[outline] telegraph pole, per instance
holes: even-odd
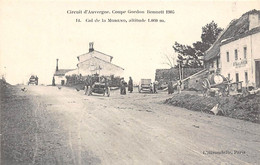
[[[176,61],[180,64],[178,65],[179,67],[178,66],[179,70],[179,80],[183,79],[182,78],[181,64],[181,60]]]

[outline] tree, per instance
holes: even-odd
[[[201,36],[202,42],[206,44],[211,45],[215,42],[218,36],[223,30],[223,29],[218,27],[217,22],[216,24],[213,20],[212,22],[208,24],[203,27],[202,28],[202,32]]]
[[[165,54],[164,57],[165,55],[166,62],[162,63],[167,65],[171,68],[174,67],[174,63],[175,59],[173,55],[170,56]]]
[[[178,60],[183,63],[183,66],[186,67],[201,67],[203,64],[201,58],[202,57],[204,56],[205,51],[209,49],[210,46],[214,43],[218,36],[223,30],[222,28],[218,27],[218,26],[213,20],[212,22],[202,27],[201,41],[197,41],[190,46],[188,45],[184,45],[177,42],[176,41],[173,47],[173,48],[176,53],[178,53]]]

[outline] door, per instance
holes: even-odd
[[[255,76],[256,88],[260,88],[260,61],[255,61]]]

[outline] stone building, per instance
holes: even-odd
[[[260,10],[253,10],[244,14],[238,19],[232,21],[228,26],[220,35],[213,45],[208,50],[205,55],[205,65],[207,69],[212,70],[220,69],[220,73],[234,82],[242,81],[242,86],[252,86],[258,88],[260,87]]]
[[[72,69],[59,69],[58,64],[58,60],[60,59],[57,59],[56,62],[56,68],[55,72],[53,76],[55,83],[55,85],[65,85],[66,83],[66,79],[65,74],[70,71],[72,71]]]
[[[101,76],[110,76],[121,77],[123,74],[124,70],[123,68],[112,63],[112,61],[113,57],[104,53],[94,50],[93,46],[93,42],[92,42],[90,43],[89,44],[89,52],[81,55],[77,57],[78,61],[77,67],[78,71],[78,74],[80,74],[83,76],[97,74]]]

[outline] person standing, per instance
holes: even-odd
[[[55,86],[55,78],[53,76],[52,82],[52,86]]]
[[[157,89],[158,81],[155,81],[153,84],[153,93],[157,93]]]
[[[131,77],[129,77],[128,86],[128,90],[131,94],[133,91],[133,81]]]
[[[108,79],[105,77],[104,79],[105,83],[104,81],[105,85],[105,92],[108,96],[110,94],[109,87]]]
[[[92,82],[93,77],[89,76],[87,76],[85,87],[86,91],[85,89],[85,95],[91,95],[92,94],[92,90],[93,80]]]
[[[125,83],[124,78],[122,78],[120,84],[120,94],[122,95],[126,94],[125,87]]]
[[[35,80],[36,85],[38,85],[38,79],[39,79],[36,75]]]
[[[84,88],[85,93],[83,94],[87,95],[87,94],[89,90],[88,91],[89,87],[89,76],[88,76],[85,81]]]
[[[168,84],[168,94],[172,94],[174,91],[173,90],[173,86],[172,81],[169,81]]]
[[[122,91],[123,95],[126,95],[126,92],[127,82],[123,81],[123,93]]]
[[[180,80],[178,80],[177,85],[177,91],[179,95],[181,92],[182,81]]]

